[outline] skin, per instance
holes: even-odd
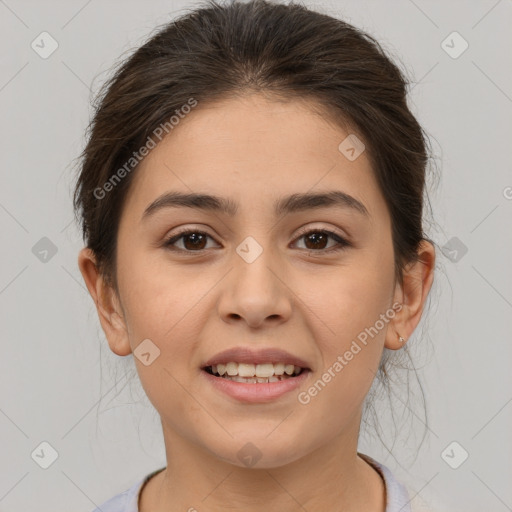
[[[79,266],[112,351],[122,357],[131,353],[147,337],[160,349],[160,356],[147,367],[134,357],[141,383],[161,418],[168,465],[143,488],[140,504],[141,512],[179,511],[270,510],[315,512],[329,510],[385,512],[385,488],[379,474],[356,453],[363,403],[378,367],[383,348],[400,350],[399,334],[407,340],[419,322],[433,279],[435,248],[428,242],[421,243],[421,261],[406,268],[403,287],[395,282],[390,216],[365,152],[351,162],[337,148],[348,134],[318,114],[304,101],[277,102],[259,94],[198,106],[146,157],[137,170],[122,214],[118,235],[117,275],[120,294],[115,293],[97,272],[94,255],[86,248],[79,253]],[[268,403],[249,404],[238,402],[206,384],[199,366],[218,352],[235,346],[280,347],[306,360],[313,370],[301,388]],[[273,200],[291,193],[342,190],[362,202],[370,213],[368,218],[349,208],[328,207],[274,217]],[[163,191],[206,192],[239,202],[235,217],[183,207],[163,209],[142,222],[143,210]],[[359,333],[376,322],[396,302],[403,308],[306,406],[298,402],[297,393],[308,389],[350,346]],[[301,227],[332,230],[353,244],[337,252],[320,252],[337,244],[333,238],[318,247],[297,236]],[[161,244],[181,227],[208,233],[201,255],[187,237],[174,243],[182,252],[173,252]],[[234,250],[249,235],[261,245],[263,253],[250,265]],[[262,453],[259,462],[249,469],[237,458],[237,452],[249,441]]]

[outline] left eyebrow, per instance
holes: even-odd
[[[336,206],[351,209],[367,217],[371,216],[364,204],[352,196],[342,191],[334,190],[322,193],[296,193],[279,199],[274,202],[274,212],[276,216],[313,209]],[[175,191],[171,191],[163,194],[146,207],[141,219],[144,220],[163,208],[180,207],[185,207],[203,210],[220,212],[232,217],[237,213],[239,204],[230,199],[207,194],[191,193],[183,193]]]

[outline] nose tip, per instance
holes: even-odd
[[[290,317],[291,307],[288,287],[283,284],[283,279],[277,275],[275,271],[270,268],[265,254],[261,254],[249,264],[243,256],[235,265],[235,269],[225,282],[221,298],[219,302],[219,314],[227,321],[235,321],[244,320],[252,328],[260,328],[265,322],[277,323]],[[254,250],[251,254],[251,241],[247,242],[248,254],[255,255]],[[242,244],[238,247],[244,248]]]

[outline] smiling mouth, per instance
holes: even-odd
[[[244,363],[228,362],[229,363],[209,366],[204,367],[203,370],[216,377],[242,383],[271,383],[291,379],[300,375],[309,369],[303,368],[290,364],[277,363],[251,364]]]

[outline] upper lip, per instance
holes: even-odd
[[[203,368],[219,364],[224,364],[231,362],[253,364],[278,363],[289,364],[306,369],[311,369],[306,361],[283,350],[274,348],[258,349],[243,347],[236,347],[220,352],[205,362],[202,366]]]

